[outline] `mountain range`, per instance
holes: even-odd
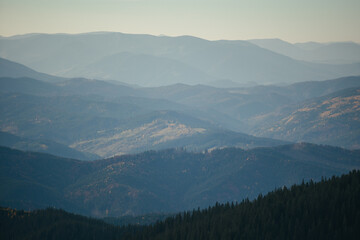
[[[293,44],[283,41],[280,39],[254,39],[248,41],[258,46],[272,51],[292,58],[294,59],[312,62],[332,64],[349,64],[353,63],[360,62],[360,44],[352,42],[348,42],[318,43],[314,42],[298,43]]]
[[[65,79],[60,77],[56,77],[51,75],[38,72],[21,64],[14,62],[8,60],[3,58],[0,58],[0,77],[8,77],[17,78],[26,77],[36,79],[47,82],[55,82],[64,81]]]
[[[277,134],[267,129],[273,129],[280,119],[288,119],[296,107],[304,105],[330,94],[334,96],[348,90],[360,87],[360,77],[348,77],[324,81],[303,82],[285,86],[261,86],[225,89],[201,85],[192,86],[181,84],[152,88],[139,88],[123,84],[83,78],[44,82],[25,76],[33,71],[25,71],[22,78],[0,77],[1,131],[32,140],[40,139],[54,142],[94,156],[109,157],[115,155],[175,147],[184,147],[190,150],[202,151],[206,149],[233,146],[245,148],[264,146],[273,146],[294,141],[304,141],[329,144],[349,148],[357,148],[359,142],[356,117],[358,113],[357,101],[350,101],[346,104],[332,104],[332,111],[346,113],[351,107],[354,118],[341,117],[331,118],[332,124],[327,126],[326,131],[321,129],[321,125],[311,125],[322,113],[320,108],[314,108],[312,116],[299,115],[295,125],[283,125],[285,133]],[[5,63],[3,67],[19,73],[27,67],[3,59]],[[309,122],[301,130],[304,135],[285,127],[296,128],[298,123],[303,121]],[[258,137],[272,137],[280,140],[273,140]],[[354,100],[357,98],[356,92],[352,91]],[[38,151],[38,148],[30,149],[21,149]],[[245,134],[254,134],[257,138]],[[60,155],[66,157],[71,157],[71,155]],[[348,126],[353,126],[351,132]],[[49,152],[58,155],[59,152]]]
[[[34,231],[30,238],[45,238],[49,230],[64,233],[76,227],[76,236],[84,225],[94,227],[94,234],[114,231],[134,238],[189,239],[185,232],[191,232],[192,239],[234,239],[236,235],[248,239],[271,239],[270,235],[280,236],[275,230],[264,236],[256,234],[268,226],[281,232],[280,240],[294,235],[301,239],[319,239],[332,229],[341,226],[352,226],[350,215],[358,204],[354,199],[358,186],[352,185],[352,191],[344,185],[357,180],[355,170],[338,185],[333,177],[331,186],[325,184],[323,178],[340,175],[360,167],[360,70],[359,43],[302,43],[292,44],[276,39],[266,39],[242,41],[211,41],[189,36],[174,37],[102,32],[81,34],[31,34],[0,38],[0,207],[0,221],[13,222],[17,213],[23,217],[17,223],[36,215],[34,222],[49,214],[53,220],[65,215],[73,222],[56,223],[56,227],[43,225],[45,231]],[[98,221],[52,209],[34,212],[27,212],[48,207],[63,209],[70,212],[103,219],[111,223],[155,223],[149,227],[134,226],[118,228]],[[344,229],[333,233],[348,239]],[[323,215],[325,206],[329,206],[331,216]],[[199,210],[176,214],[195,208]],[[8,208],[25,209],[17,212]],[[239,226],[245,227],[244,231],[239,232]],[[49,232],[54,236],[66,236]],[[262,196],[276,189],[266,197]],[[302,183],[297,187],[287,187]]]
[[[179,104],[163,100],[126,96],[110,100],[98,95],[73,95],[69,93],[63,95],[62,87],[46,84],[42,87],[35,87],[34,92],[32,87],[37,85],[32,83],[29,88],[19,88],[18,93],[11,92],[15,83],[19,85],[22,81],[37,82],[32,79],[19,79],[1,78],[0,84],[3,84],[0,105],[0,109],[3,114],[0,121],[2,131],[31,139],[48,139],[84,152],[88,152],[105,157],[132,152],[138,152],[146,150],[173,147],[185,147],[189,149],[203,150],[208,148],[230,146],[248,147],[265,146],[271,146],[286,143],[282,141],[255,137],[221,128],[207,121],[200,120],[186,113],[195,111]],[[54,92],[46,91],[47,87]],[[32,95],[28,93],[38,94],[40,95]]]
[[[219,81],[228,81],[242,84],[255,83],[259,84],[290,83],[314,80],[322,80],[345,76],[360,74],[360,61],[351,50],[343,56],[348,64],[331,64],[308,62],[297,60],[285,55],[258,46],[250,41],[210,41],[189,36],[174,37],[128,34],[108,32],[91,33],[70,35],[66,34],[33,34],[0,38],[0,57],[15,61],[41,72],[62,77],[86,77],[91,79],[116,80],[130,84],[135,84],[145,86],[158,86],[178,83],[197,84],[210,84]],[[355,51],[358,51],[358,46],[353,43]],[[333,54],[329,58],[331,63]]]

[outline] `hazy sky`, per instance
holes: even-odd
[[[157,35],[163,34],[172,36],[185,35],[191,35],[213,40],[218,39],[279,38],[291,42],[317,41],[321,42],[338,41],[351,41],[360,42],[360,0],[0,0],[0,35],[5,36],[35,32],[48,33],[73,33],[97,31],[113,31],[129,33],[143,33]]]

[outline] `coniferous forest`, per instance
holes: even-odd
[[[239,203],[217,204],[206,209],[201,209],[180,213],[163,221],[147,226],[115,226],[99,220],[76,215],[57,209],[38,210],[29,212],[15,210],[7,208],[0,208],[0,239],[7,239],[357,239],[360,235],[360,170],[354,171],[348,174],[328,179],[324,179],[316,183],[312,181],[293,186],[289,188],[284,187],[273,191],[252,201],[246,199]]]

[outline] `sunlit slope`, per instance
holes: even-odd
[[[264,126],[260,126],[253,132],[257,135],[289,140],[290,141],[309,141],[319,143],[336,145],[351,148],[360,148],[360,88],[351,88],[337,92],[326,96],[309,100],[296,105],[288,106],[277,112],[264,116],[261,120]]]

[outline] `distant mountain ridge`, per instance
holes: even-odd
[[[5,38],[0,39],[0,57],[21,63],[42,72],[59,76],[98,78],[123,81],[129,84],[145,84],[151,86],[169,85],[177,82],[191,84],[208,83],[220,80],[231,81],[243,84],[253,82],[261,84],[284,83],[324,79],[360,74],[359,63],[353,62],[347,65],[333,65],[321,64],[299,61],[261,47],[246,41],[210,41],[189,36],[175,37],[160,37],[148,35],[105,32],[96,33],[76,34],[36,34]],[[123,56],[115,61],[110,61],[111,56]],[[132,55],[124,56],[125,52]],[[159,67],[164,70],[159,72]]]
[[[139,85],[144,87],[148,86],[152,86],[154,82],[158,85],[166,85],[175,84],[181,82],[186,84],[203,83],[214,81],[215,78],[198,69],[183,63],[179,61],[163,57],[146,54],[135,54],[127,52],[123,52],[105,57],[86,66],[73,69],[65,73],[63,76],[93,78],[103,80],[116,79],[121,81]]]
[[[294,59],[313,62],[333,64],[343,64],[360,63],[360,44],[352,42],[319,43],[310,42],[306,43],[297,43],[293,44],[283,41],[279,39],[254,39],[248,41],[250,42],[264,48],[290,57]]]
[[[19,78],[23,77],[32,78],[40,80],[47,82],[58,82],[66,80],[63,78],[38,72],[23,65],[3,58],[0,58],[0,77],[6,77]]]

